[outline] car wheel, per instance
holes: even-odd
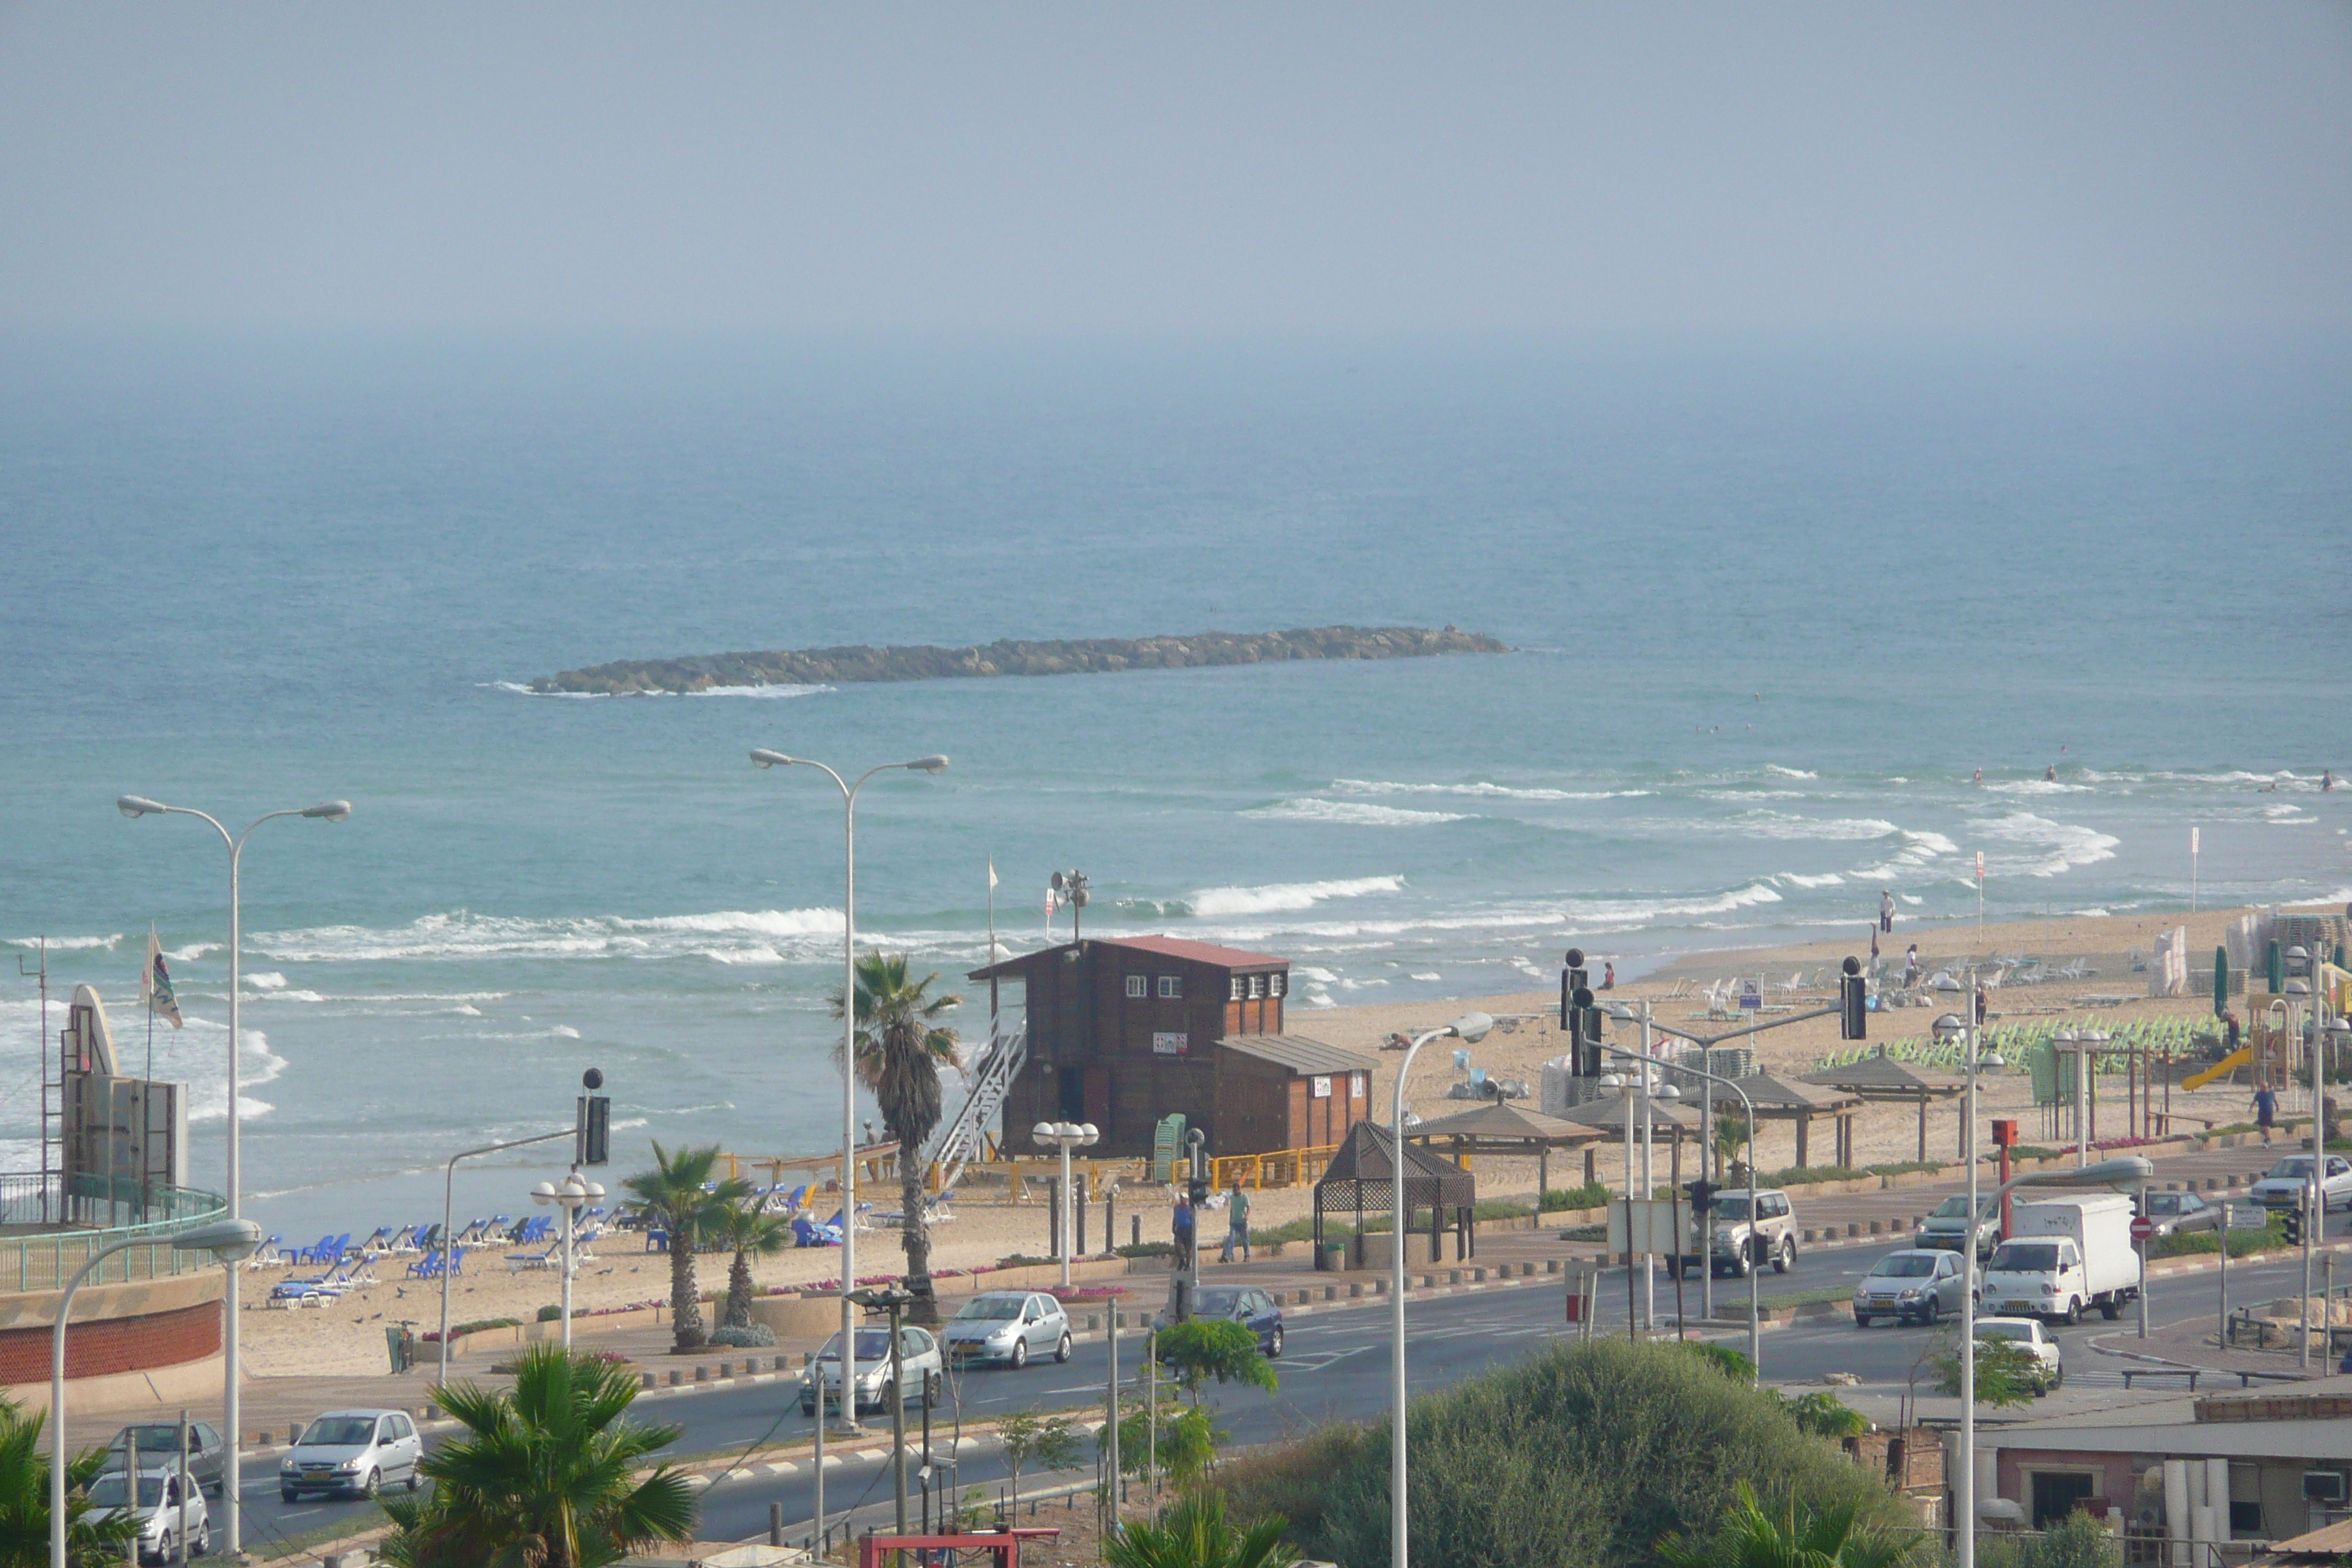
[[[2070,1298],[2062,1321],[2069,1327],[2079,1325],[2082,1320],[2082,1304],[2079,1299]]]
[[[2110,1321],[2119,1319],[2121,1303],[2113,1300],[2100,1303],[2099,1309],[2104,1319]]]
[[[1868,1329],[1873,1321],[1871,1314],[1864,1312],[1855,1312],[1853,1316],[1854,1326],[1858,1329]]]
[[[1919,1321],[1923,1325],[1931,1328],[1938,1324],[1940,1314],[1940,1298],[1930,1297],[1918,1315]]]
[[[814,1418],[815,1415],[815,1409],[813,1405],[804,1403],[800,1407],[802,1415],[806,1418]]]
[[[936,1409],[944,1385],[943,1372],[935,1369],[926,1373],[923,1383],[922,1400],[926,1409]]]
[[[1055,1354],[1055,1361],[1059,1363],[1066,1363],[1071,1359],[1073,1352],[1073,1338],[1066,1330],[1059,1339]]]
[[[1792,1239],[1784,1237],[1774,1257],[1773,1265],[1776,1273],[1787,1274],[1793,1267],[1795,1257],[1795,1247]]]
[[[1732,1273],[1734,1278],[1746,1278],[1752,1270],[1753,1265],[1751,1257],[1748,1249],[1742,1248],[1733,1263]]]
[[[405,1482],[405,1489],[412,1494],[419,1490],[421,1484],[421,1473],[413,1466]]]
[[[199,1523],[190,1547],[190,1555],[199,1557],[209,1555],[211,1543],[208,1520]]]
[[[372,1468],[364,1477],[357,1491],[357,1496],[363,1500],[374,1500],[381,1493],[381,1479],[379,1472]]]
[[[1025,1339],[1016,1339],[1008,1363],[1013,1369],[1017,1371],[1025,1367],[1028,1358],[1028,1348]]]
[[[1271,1357],[1278,1357],[1282,1354],[1285,1340],[1283,1325],[1277,1324],[1272,1331],[1266,1353]]]
[[[296,1490],[281,1488],[281,1502],[291,1503],[299,1501],[301,1495]]]
[[[2064,1375],[2063,1364],[2053,1375],[2050,1381],[2050,1387],[2054,1390],[2063,1386]]]

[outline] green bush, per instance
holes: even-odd
[[[1542,1212],[1577,1211],[1601,1208],[1606,1205],[1612,1195],[1612,1189],[1596,1180],[1570,1189],[1548,1189],[1541,1194],[1540,1207]]]
[[[773,1346],[776,1342],[774,1331],[765,1324],[753,1323],[740,1326],[723,1326],[709,1332],[707,1342],[713,1346],[734,1348],[754,1348]]]
[[[1413,1556],[1428,1568],[1658,1568],[1663,1539],[1712,1540],[1732,1512],[1738,1481],[1748,1480],[1765,1499],[1796,1498],[1815,1510],[1851,1503],[1872,1528],[1901,1532],[1904,1510],[1873,1476],[1803,1430],[1786,1408],[1683,1348],[1606,1341],[1563,1344],[1412,1403]],[[1385,1424],[1329,1426],[1300,1442],[1228,1461],[1221,1472],[1235,1518],[1245,1521],[1286,1515],[1294,1543],[1307,1555],[1352,1563],[1385,1562],[1389,1554],[1389,1435]]]
[[[1129,1258],[1171,1257],[1176,1249],[1171,1242],[1154,1241],[1138,1244],[1123,1245],[1114,1249],[1118,1256]]]
[[[2221,1251],[2220,1233],[2212,1230],[2200,1230],[2158,1237],[2149,1241],[2147,1256],[2152,1259],[2186,1256],[2214,1255]],[[2263,1227],[2227,1232],[2230,1257],[2234,1258],[2286,1247],[2282,1215],[2273,1214]]]
[[[2040,1534],[1979,1531],[1976,1552],[1979,1568],[2122,1568],[2124,1558],[2121,1545],[2098,1521],[2077,1511]]]
[[[561,1321],[563,1316],[562,1307],[558,1303],[544,1304],[537,1310],[536,1321],[541,1322]]]
[[[1869,1173],[1883,1176],[1901,1175],[1919,1172],[1940,1172],[1946,1168],[1946,1163],[1936,1161],[1914,1161],[1875,1163],[1865,1168]]]
[[[1787,1187],[1864,1179],[1873,1174],[1868,1170],[1831,1165],[1821,1166],[1791,1167],[1769,1175],[1764,1184],[1769,1187]]]

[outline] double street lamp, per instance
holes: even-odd
[[[561,1184],[541,1181],[534,1185],[531,1196],[537,1205],[559,1205],[562,1211],[562,1342],[567,1356],[572,1347],[572,1287],[574,1268],[574,1237],[577,1215],[583,1206],[603,1200],[606,1191],[601,1184],[584,1179],[575,1168]]]
[[[843,1228],[841,1273],[842,1417],[845,1430],[858,1430],[854,1391],[856,1386],[856,1321],[851,1292],[856,1289],[856,1032],[855,805],[864,784],[884,771],[908,770],[937,775],[949,768],[949,757],[940,754],[871,767],[853,784],[826,764],[766,749],[754,749],[749,756],[758,767],[797,766],[815,768],[832,779],[843,795],[845,809],[845,906],[843,1083],[843,1139],[840,1179]],[[919,1151],[900,1149],[899,1160],[919,1158]],[[821,1387],[817,1420],[824,1420]]]
[[[1059,1150],[1061,1165],[1060,1179],[1055,1191],[1055,1213],[1061,1268],[1061,1284],[1066,1289],[1072,1285],[1072,1258],[1075,1247],[1076,1209],[1072,1182],[1072,1150],[1095,1145],[1100,1135],[1094,1123],[1051,1122],[1040,1121],[1032,1128],[1033,1142]]]
[[[300,817],[333,822],[348,820],[353,809],[348,801],[331,800],[308,807],[269,812],[234,835],[216,818],[201,810],[167,805],[146,797],[125,795],[115,803],[123,816],[134,819],[150,815],[182,815],[198,818],[215,828],[229,851],[229,1039],[226,1068],[226,1200],[229,1219],[240,1217],[241,1153],[239,1051],[241,1037],[241,858],[247,840],[262,823],[282,817]],[[241,1552],[240,1294],[232,1274],[226,1295],[224,1323],[224,1424],[227,1445],[224,1476],[225,1547],[232,1558]]]
[[[1393,1218],[1391,1293],[1392,1309],[1391,1432],[1391,1568],[1407,1568],[1409,1559],[1405,1266],[1405,1248],[1408,1231],[1407,1164],[1404,1139],[1405,1084],[1413,1060],[1422,1047],[1438,1038],[1457,1037],[1471,1045],[1483,1040],[1493,1026],[1488,1015],[1470,1011],[1444,1026],[1421,1033],[1411,1041],[1397,1075],[1392,1100],[1391,1146]],[[1438,1200],[1433,1185],[1433,1207]]]

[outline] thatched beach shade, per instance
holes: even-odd
[[[1927,1109],[1930,1099],[1954,1099],[1965,1089],[1965,1079],[1959,1075],[1905,1063],[1886,1056],[1883,1045],[1875,1053],[1856,1061],[1803,1075],[1797,1080],[1804,1084],[1838,1089],[1861,1095],[1865,1100],[1916,1100],[1917,1107],[1917,1160],[1924,1163],[1927,1158]]]
[[[1549,1156],[1551,1149],[1583,1147],[1605,1142],[1607,1135],[1595,1128],[1558,1119],[1512,1104],[1490,1101],[1476,1108],[1406,1129],[1407,1141],[1444,1145],[1456,1157],[1468,1153],[1535,1154],[1539,1163],[1538,1191],[1549,1190]]]
[[[1350,1242],[1351,1264],[1361,1266],[1365,1215],[1388,1215],[1394,1212],[1397,1169],[1391,1129],[1368,1121],[1356,1122],[1315,1184],[1313,1223],[1317,1268],[1329,1268],[1324,1230],[1326,1215],[1351,1214],[1355,1238]],[[1475,1256],[1475,1239],[1471,1228],[1475,1199],[1475,1177],[1423,1147],[1415,1146],[1408,1134],[1404,1152],[1404,1192],[1408,1225],[1421,1208],[1430,1211],[1430,1262],[1440,1261],[1448,1210],[1456,1234],[1456,1258]],[[1402,1249],[1405,1239],[1399,1236],[1391,1244]]]
[[[1705,1142],[1699,1105],[1688,1099],[1667,1100],[1652,1096],[1648,1107],[1654,1139],[1662,1137],[1669,1140],[1670,1178],[1677,1186],[1681,1180],[1681,1145],[1685,1134]],[[1561,1112],[1561,1120],[1597,1130],[1602,1136],[1601,1142],[1591,1146],[1594,1150],[1624,1139],[1628,1113],[1627,1096],[1622,1092],[1572,1105]],[[1640,1095],[1633,1096],[1632,1122],[1637,1138],[1643,1122]],[[1592,1157],[1589,1152],[1587,1179],[1593,1179],[1598,1173],[1591,1167]]]
[[[1863,1097],[1854,1092],[1813,1087],[1762,1071],[1733,1080],[1751,1100],[1758,1121],[1788,1121],[1795,1123],[1795,1166],[1807,1166],[1810,1123],[1814,1118],[1825,1116],[1834,1119],[1836,1164],[1848,1165],[1853,1158],[1853,1119]],[[1737,1095],[1717,1097],[1717,1110],[1724,1109],[1727,1099],[1734,1114],[1741,1114]]]

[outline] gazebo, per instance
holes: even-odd
[[[1605,1134],[1594,1128],[1529,1110],[1514,1104],[1490,1101],[1475,1109],[1407,1129],[1408,1142],[1444,1143],[1456,1157],[1473,1152],[1525,1156],[1533,1153],[1538,1161],[1538,1192],[1549,1189],[1549,1154],[1553,1149],[1588,1146],[1605,1141]]]
[[[1927,1159],[1927,1109],[1930,1099],[1952,1099],[1966,1089],[1963,1077],[1904,1062],[1887,1056],[1883,1046],[1876,1053],[1849,1063],[1801,1076],[1799,1083],[1832,1088],[1861,1095],[1864,1100],[1915,1100],[1917,1107],[1917,1159],[1924,1163]]]
[[[1664,1099],[1652,1096],[1647,1108],[1654,1137],[1668,1141],[1671,1178],[1678,1184],[1681,1179],[1681,1144],[1686,1136],[1705,1142],[1698,1106],[1687,1099]],[[1588,1162],[1601,1147],[1623,1140],[1628,1118],[1627,1096],[1622,1092],[1567,1107],[1559,1119],[1599,1134],[1588,1148]],[[1643,1123],[1640,1096],[1635,1095],[1632,1108],[1633,1124],[1637,1135]],[[1588,1164],[1587,1180],[1593,1180],[1597,1173]]]
[[[1355,1123],[1314,1186],[1313,1230],[1317,1268],[1328,1268],[1325,1226],[1326,1215],[1352,1215],[1355,1237],[1362,1237],[1366,1215],[1391,1215],[1395,1206],[1397,1169],[1391,1130],[1368,1121]],[[1455,1234],[1457,1259],[1474,1256],[1475,1176],[1411,1142],[1409,1135],[1404,1148],[1404,1192],[1408,1226],[1423,1208],[1430,1212],[1430,1262],[1440,1261],[1448,1210]],[[1350,1249],[1360,1258],[1360,1239]],[[1402,1250],[1404,1239],[1400,1236],[1394,1243]]]
[[[1822,1089],[1762,1071],[1734,1080],[1751,1100],[1759,1124],[1769,1121],[1791,1121],[1795,1125],[1795,1166],[1807,1166],[1810,1124],[1817,1117],[1830,1116],[1834,1121],[1835,1164],[1849,1165],[1853,1156],[1853,1121],[1863,1098],[1858,1093],[1833,1088]],[[1745,1115],[1737,1095],[1717,1095],[1714,1102],[1719,1114]]]

